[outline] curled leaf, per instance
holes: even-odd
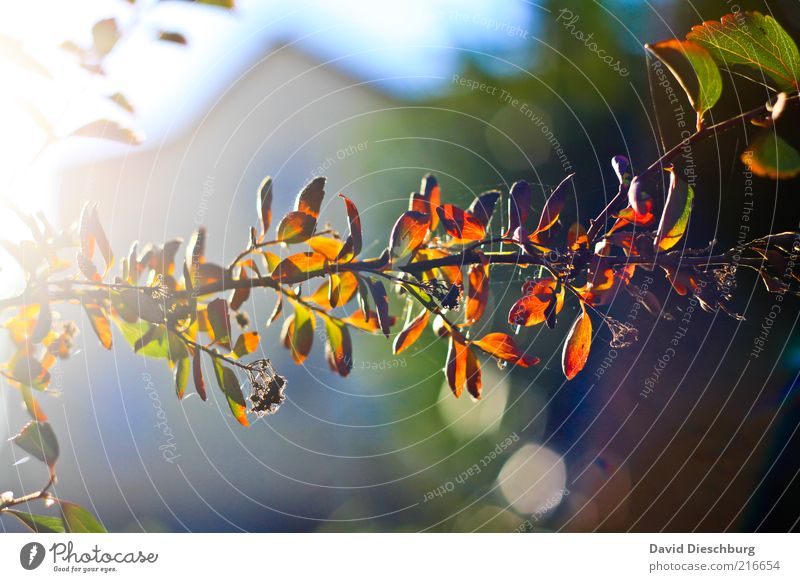
[[[666,201],[654,242],[654,249],[663,251],[673,247],[683,237],[689,222],[694,194],[693,188],[683,181],[677,178],[674,169],[670,168],[670,183]]]
[[[331,369],[343,377],[345,377],[350,373],[353,364],[352,343],[349,331],[346,326],[340,321],[327,316],[321,315],[325,325],[327,338],[326,349],[326,359]]]

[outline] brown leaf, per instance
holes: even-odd
[[[554,190],[548,198],[546,202],[537,227],[532,236],[535,236],[548,230],[556,223],[565,204],[568,196],[569,190],[568,185],[571,181],[574,175],[574,173],[566,177],[562,181]]]
[[[239,287],[233,291],[230,302],[230,308],[234,311],[238,311],[244,303],[250,297],[251,289],[250,285],[245,287]],[[239,281],[250,281],[246,270],[243,266],[240,271]]]
[[[489,223],[492,216],[501,193],[497,189],[483,193],[473,201],[468,210],[479,222],[483,225],[484,229],[488,228]]]
[[[207,312],[211,333],[215,342],[229,350],[231,349],[231,325],[227,301],[221,298],[217,298],[209,303],[207,307]]]
[[[382,282],[376,280],[368,279],[368,282],[377,314],[378,319],[382,333],[388,338],[389,337],[391,324],[389,313],[388,297],[384,286]]]
[[[517,228],[525,225],[532,209],[532,192],[528,182],[521,180],[513,184],[510,191],[508,217],[508,228],[506,232],[506,236],[513,235]]]
[[[564,295],[563,285],[556,294],[557,283],[555,279],[550,277],[526,282],[522,289],[525,295],[512,306],[508,319],[509,323],[513,325],[532,326],[545,322],[547,309],[554,294],[556,302],[554,309],[555,314],[559,313],[563,307]]]

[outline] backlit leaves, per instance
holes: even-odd
[[[548,308],[553,301],[552,310],[556,314],[562,310],[564,298],[564,287],[558,288],[557,281],[553,278],[543,278],[538,280],[525,282],[522,289],[524,295],[511,307],[508,320],[511,325],[531,326],[546,322]]]
[[[284,284],[292,284],[304,281],[309,278],[309,274],[324,270],[327,260],[324,255],[316,252],[303,252],[289,256],[280,263],[272,274],[272,277],[277,281]]]
[[[369,279],[368,283],[377,315],[377,319],[382,332],[388,339],[390,332],[390,328],[393,322],[390,317],[389,310],[388,299],[385,287],[381,281]]]
[[[205,387],[205,383],[202,371],[201,350],[196,350],[192,360],[192,372],[195,389],[197,393],[204,402],[207,398]]]
[[[257,201],[257,213],[260,221],[261,233],[261,239],[267,232],[271,224],[272,216],[273,186],[273,182],[271,176],[266,176],[259,186]]]
[[[416,342],[422,334],[429,321],[430,313],[427,309],[423,308],[419,314],[408,322],[404,328],[395,338],[393,345],[393,350],[395,354],[399,354],[408,348]]]
[[[361,251],[362,245],[362,229],[360,216],[356,207],[352,200],[340,193],[339,196],[343,199],[346,206],[350,233],[344,245],[337,258],[337,262],[348,262],[358,255]]]
[[[514,340],[510,335],[498,332],[494,332],[486,335],[480,339],[472,342],[471,344],[492,356],[504,362],[514,365],[518,365],[522,367],[529,367],[538,364],[540,359],[537,357],[529,355],[519,348]]]
[[[538,225],[532,236],[535,237],[553,227],[558,219],[565,205],[569,191],[568,187],[574,174],[570,174],[557,186],[548,198],[543,209]]]
[[[219,298],[209,303],[207,309],[208,319],[214,341],[221,346],[227,349],[231,349],[231,325],[229,313],[228,304],[226,300]]]
[[[323,315],[321,315],[325,325],[327,340],[325,351],[327,361],[331,369],[343,377],[345,377],[350,373],[353,363],[352,343],[349,331],[345,324],[336,319]]]
[[[109,241],[99,220],[97,209],[97,204],[86,202],[83,207],[79,223],[79,235],[82,255],[86,260],[91,261],[94,257],[95,248],[99,250],[105,262],[105,271],[99,278],[101,279],[113,264],[114,258]],[[91,280],[98,280],[98,277],[90,276],[86,276]]]
[[[469,271],[469,285],[467,291],[467,296],[465,318],[465,323],[471,325],[477,322],[482,316],[484,312],[488,301],[489,291],[489,267],[488,262],[473,265]]]
[[[312,310],[298,302],[293,301],[294,307],[294,315],[288,318],[285,323],[282,332],[282,336],[284,339],[284,345],[290,350],[293,361],[297,364],[302,364],[310,353],[313,343],[316,321]]]
[[[490,220],[494,212],[498,200],[500,196],[500,192],[496,190],[484,192],[473,201],[468,210],[483,226],[485,230],[488,228]]]
[[[722,92],[722,78],[718,68],[708,51],[695,42],[674,39],[644,46],[663,62],[676,78],[686,94],[697,115],[697,128],[700,129],[703,115],[716,104]],[[682,62],[687,60],[694,74],[694,79],[690,80],[680,73]]]
[[[303,242],[312,236],[316,227],[316,218],[303,212],[298,211],[294,211],[286,214],[278,225],[277,230],[278,240],[290,244]]]
[[[101,345],[107,349],[111,349],[112,345],[112,333],[109,321],[100,305],[95,303],[83,303],[84,310],[89,319],[92,328],[100,341]]]
[[[451,337],[449,341],[448,351],[445,369],[446,378],[453,393],[457,398],[460,397],[466,383],[467,375],[467,353],[469,348],[464,344]]]
[[[105,527],[87,510],[79,505],[72,503],[61,501],[59,503],[65,531],[67,533],[106,533]]]
[[[425,239],[429,231],[429,216],[425,214],[415,211],[406,211],[399,217],[394,226],[391,233],[389,246],[391,254],[394,258],[399,259],[404,257],[421,245]]]
[[[780,90],[792,90],[797,89],[800,76],[800,56],[796,44],[781,26],[770,16],[766,16],[754,11],[724,15],[720,21],[709,21],[694,27],[687,35],[687,40],[697,43],[708,51],[717,63],[727,66],[739,65],[751,70],[750,77],[760,83],[769,83],[770,78]]]
[[[573,379],[584,367],[589,355],[592,336],[592,325],[590,317],[581,303],[582,309],[572,326],[566,338],[562,353],[562,369],[567,379]]]
[[[319,216],[322,202],[325,193],[324,189],[326,178],[322,177],[316,177],[303,188],[298,195],[296,202],[296,210],[311,216],[316,220]]]
[[[670,175],[670,183],[666,201],[654,242],[655,249],[663,251],[673,247],[683,236],[688,226],[694,195],[693,188],[683,181],[677,178],[674,169],[669,169]]]
[[[221,359],[213,357],[215,375],[218,385],[225,396],[231,412],[239,423],[244,426],[248,426],[249,422],[246,415],[246,406],[243,393],[238,379],[233,371],[228,367],[223,364]]]
[[[508,214],[508,227],[506,232],[506,236],[513,235],[520,226],[524,227],[532,210],[532,191],[527,181],[521,180],[513,184],[510,191]]]
[[[32,514],[25,512],[10,509],[6,509],[6,512],[14,516],[32,531],[38,533],[65,533],[64,521],[58,517]]]
[[[248,354],[255,352],[258,348],[260,340],[260,335],[256,332],[252,331],[243,333],[238,337],[233,349],[233,353],[240,358]]]
[[[451,204],[445,204],[437,207],[437,212],[442,225],[446,232],[458,242],[463,241],[475,241],[483,239],[485,234],[485,226],[479,219],[469,212],[463,210]]]

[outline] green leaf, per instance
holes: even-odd
[[[338,320],[333,319],[322,314],[321,316],[324,322],[328,341],[325,348],[326,359],[331,369],[343,377],[345,377],[350,373],[353,363],[352,343],[349,331],[345,324]]]
[[[710,21],[694,27],[686,38],[708,50],[717,63],[728,66],[740,65],[761,73],[750,77],[757,82],[765,83],[764,75],[772,79],[780,90],[792,90],[797,88],[800,75],[800,54],[795,43],[782,27],[770,16],[764,16],[756,11],[725,15],[720,22]]]
[[[792,178],[800,174],[800,153],[777,134],[767,131],[760,135],[751,143],[751,147],[742,154],[741,159],[756,175],[773,179],[785,179]]]
[[[86,509],[76,504],[67,502],[60,502],[64,526],[67,533],[106,533],[107,531],[103,525]]]
[[[238,337],[236,342],[232,351],[238,358],[254,352],[258,348],[260,337],[257,332],[245,332]]]
[[[187,356],[178,360],[177,361],[174,368],[174,375],[175,379],[176,393],[179,399],[182,399],[185,393],[191,371],[191,365],[190,360]]]
[[[244,426],[250,425],[246,414],[246,406],[243,393],[241,389],[240,384],[234,372],[223,364],[219,357],[214,357],[213,360],[216,379],[219,387],[225,395],[231,411],[238,422]]]
[[[55,434],[50,424],[46,422],[31,421],[15,436],[11,439],[15,444],[51,467],[56,463],[59,455],[59,445]]]
[[[6,512],[14,516],[18,519],[26,526],[36,533],[65,533],[65,528],[64,522],[61,518],[55,517],[32,514],[25,512],[8,509],[4,512]]]
[[[694,194],[693,188],[683,181],[678,179],[674,170],[669,168],[670,178],[670,183],[666,201],[654,242],[655,251],[667,250],[677,244],[683,236],[687,228],[691,212]]]
[[[680,84],[697,114],[698,126],[699,130],[704,113],[715,105],[722,93],[722,78],[718,68],[709,52],[697,43],[675,39],[644,46],[664,63]],[[684,60],[688,62],[694,74],[694,80],[687,79],[680,73]]]
[[[309,309],[300,303],[292,301],[294,308],[294,317],[291,324],[290,334],[288,336],[288,342],[293,361],[297,364],[302,364],[310,352],[313,344],[314,334],[316,326],[316,320],[313,311]]]

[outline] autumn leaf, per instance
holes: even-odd
[[[227,300],[218,298],[209,303],[207,307],[207,313],[211,332],[214,342],[229,350],[231,347],[231,325]]]
[[[380,325],[377,313],[371,310],[367,316],[365,312],[360,309],[349,316],[343,318],[343,321],[356,328],[366,332],[375,332],[380,329]],[[389,326],[395,325],[396,319],[394,316],[389,316]]]
[[[574,173],[565,177],[553,191],[548,198],[543,209],[538,225],[531,237],[531,242],[536,242],[535,238],[537,235],[547,231],[556,223],[561,213],[566,202],[569,191],[568,186],[574,175]]]
[[[675,170],[669,167],[670,183],[666,201],[654,242],[655,251],[671,249],[683,237],[689,222],[694,194],[693,188],[683,181],[677,178]]]
[[[474,346],[495,357],[505,362],[523,367],[529,367],[537,364],[541,360],[537,357],[528,355],[521,350],[511,336],[505,333],[495,332],[486,335],[480,339],[471,342]]]
[[[362,229],[360,216],[356,207],[352,200],[340,193],[338,196],[344,200],[346,207],[350,232],[346,240],[344,245],[336,259],[337,262],[349,262],[361,252],[362,246]]]
[[[290,350],[293,360],[297,365],[302,364],[309,354],[313,345],[314,333],[316,322],[313,312],[311,310],[300,303],[292,301],[294,308],[294,316],[286,319],[282,332],[282,337],[284,337],[284,343]]]
[[[368,283],[371,293],[381,331],[388,339],[390,332],[390,328],[392,324],[389,313],[388,297],[384,286],[382,282],[368,278]]]
[[[478,400],[481,398],[482,386],[482,378],[480,362],[478,360],[474,352],[468,346],[466,349],[466,384],[468,392],[474,399]]]
[[[234,311],[238,311],[244,303],[250,296],[251,288],[249,285],[244,287],[238,287],[232,292],[230,303],[230,308]],[[250,281],[246,270],[243,266],[240,270],[240,274],[238,280],[245,282]]]
[[[471,266],[469,272],[469,285],[467,291],[467,296],[465,316],[465,324],[471,325],[477,322],[482,316],[484,312],[488,301],[489,291],[489,264],[487,262],[476,264]]]
[[[423,308],[417,317],[409,321],[403,329],[395,338],[393,345],[393,352],[398,355],[418,340],[428,323],[429,319],[430,313],[427,309]]]
[[[290,256],[283,260],[276,268],[271,276],[277,281],[284,284],[293,284],[302,282],[308,279],[312,273],[322,272],[325,268],[327,261],[324,255],[316,252],[302,252]]]
[[[183,398],[188,382],[191,371],[191,363],[189,357],[179,358],[176,363],[173,371],[177,396],[179,400]]]
[[[749,148],[742,153],[741,158],[742,162],[756,175],[773,179],[789,179],[800,175],[800,153],[780,136],[769,131],[765,131],[754,139]]]
[[[343,377],[349,375],[353,364],[352,343],[349,331],[345,324],[333,318],[320,314],[323,320],[325,325],[327,340],[325,352],[327,361],[331,369]]]
[[[391,254],[396,259],[403,258],[421,245],[424,241],[429,231],[429,225],[430,223],[428,215],[413,211],[407,211],[399,217],[394,226],[391,233],[389,246]]]
[[[562,369],[567,379],[572,380],[584,367],[589,355],[592,337],[592,325],[590,317],[582,303],[581,304],[582,310],[573,324],[566,338],[563,349],[562,356]]]
[[[84,310],[88,317],[92,328],[100,341],[101,345],[105,348],[110,350],[112,346],[112,333],[109,321],[99,304],[93,303],[83,303]]]
[[[203,401],[206,401],[207,397],[204,380],[202,372],[201,350],[197,349],[193,357],[192,368],[193,380],[196,392]]]
[[[258,195],[256,200],[257,204],[257,213],[259,217],[261,230],[261,241],[270,227],[272,218],[273,182],[271,176],[266,176],[262,181],[258,190]]]
[[[456,398],[460,397],[466,382],[467,374],[467,354],[469,350],[466,345],[456,340],[455,337],[451,337],[449,343],[445,372],[448,383],[452,391]]]
[[[442,225],[445,230],[456,242],[463,241],[475,241],[483,239],[485,235],[485,225],[473,215],[451,204],[445,204],[437,207],[437,212]]]
[[[258,349],[260,338],[259,334],[254,331],[243,333],[238,337],[232,351],[238,358],[254,352]]]
[[[329,261],[336,261],[344,246],[344,243],[340,240],[322,235],[316,235],[307,240],[306,243],[316,252],[322,255]]]
[[[511,188],[510,192],[508,214],[508,227],[504,236],[512,236],[519,227],[524,227],[532,210],[532,192],[530,186],[527,181],[522,180],[514,183]]]
[[[289,244],[293,244],[305,241],[311,237],[316,227],[316,218],[306,213],[298,211],[293,211],[286,214],[278,225],[277,230],[278,241]]]
[[[483,225],[484,229],[487,229],[491,218],[495,209],[496,204],[501,194],[498,190],[492,190],[483,193],[474,200],[467,210],[471,214]]]
[[[527,281],[522,288],[524,296],[513,305],[509,313],[508,322],[513,325],[531,326],[546,322],[546,311],[555,293],[555,313],[560,312],[564,302],[564,292],[563,285],[556,294],[557,282],[552,278],[543,278],[533,281]]]
[[[324,189],[326,178],[322,177],[316,177],[303,188],[298,195],[295,206],[295,210],[311,216],[315,219],[318,219],[320,213],[321,205],[325,193]]]
[[[122,126],[116,121],[105,119],[98,119],[77,128],[70,132],[66,137],[75,137],[98,138],[110,140],[132,145],[138,145],[142,143],[144,139],[142,134],[132,129]]]
[[[246,405],[240,384],[235,374],[230,368],[226,367],[218,357],[214,357],[213,359],[216,381],[225,396],[232,414],[241,425],[248,426],[249,424],[246,413]]]

